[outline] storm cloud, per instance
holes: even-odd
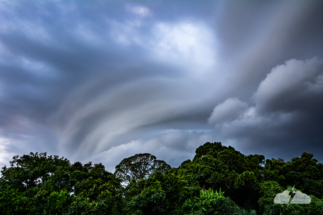
[[[269,158],[282,158],[287,160],[300,155],[304,151],[312,152],[318,161],[323,162],[323,100],[323,25],[323,5],[321,1],[239,2],[231,1],[185,2],[144,2],[140,1],[124,2],[86,1],[18,2],[0,1],[0,90],[0,165],[7,165],[13,156],[26,154],[32,151],[64,156],[73,161],[89,162],[102,162],[111,173],[116,165],[123,159],[138,153],[150,153],[174,166],[178,166],[182,161],[193,158],[195,149],[206,142],[221,142],[225,145],[230,145],[245,154],[262,154]]]

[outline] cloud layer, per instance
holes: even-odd
[[[85,162],[91,161],[104,163],[108,171],[113,172],[116,165],[123,159],[138,153],[150,153],[176,167],[183,161],[192,158],[197,147],[206,142],[221,142],[225,145],[231,145],[246,154],[255,153],[271,157],[289,159],[299,155],[305,150],[314,153],[314,157],[323,162],[322,112],[323,74],[322,25],[319,20],[323,20],[322,1],[302,2],[171,2],[128,2],[113,3],[103,2],[2,2],[0,4],[0,103],[0,165],[6,165],[13,155],[44,151],[66,157],[71,160]]]
[[[322,149],[322,126],[323,116],[322,111],[323,105],[322,101],[323,89],[323,60],[315,58],[303,61],[291,59],[285,62],[285,64],[274,67],[266,77],[259,85],[258,89],[253,95],[253,104],[248,107],[246,103],[236,98],[229,98],[215,107],[209,119],[209,123],[214,124],[221,130],[220,136],[224,138],[234,138],[236,142],[241,141],[245,146],[245,151],[254,151],[254,153],[262,148],[267,148],[267,154],[272,156],[279,151],[284,151],[285,156],[293,156],[297,150],[299,154],[302,151],[317,152]]]

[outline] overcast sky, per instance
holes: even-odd
[[[46,152],[50,155],[64,156],[72,161],[103,163],[108,171],[113,172],[115,167],[123,159],[139,153],[149,153],[177,168],[185,160],[192,159],[198,146],[207,142],[221,142],[226,146],[231,146],[245,154],[263,154],[267,159],[282,158],[287,161],[305,151],[313,153],[315,158],[323,163],[323,1],[203,1],[199,3],[191,1],[130,1],[116,2],[98,1],[0,1],[0,166],[7,165],[14,155],[21,155],[33,152]]]

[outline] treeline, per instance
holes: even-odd
[[[31,153],[27,155],[13,157],[9,167],[3,167],[1,172],[0,187],[0,214],[38,215],[43,214],[85,215],[89,214],[102,215],[201,215],[216,214],[220,215],[259,214],[263,215],[300,214],[318,215],[323,214],[323,164],[312,158],[313,154],[305,152],[300,157],[296,157],[287,162],[281,159],[267,159],[262,155],[244,155],[232,147],[227,147],[218,142],[212,143],[208,142],[197,148],[193,160],[186,160],[177,168],[172,168],[164,161],[158,160],[151,154],[137,154],[131,157],[123,159],[116,169],[114,174],[107,172],[102,164],[83,163],[77,162],[72,164],[69,160],[55,156],[49,156],[45,153]],[[274,204],[274,199],[277,193],[281,193],[285,190],[291,190],[293,186],[311,197],[311,204],[303,204]]]

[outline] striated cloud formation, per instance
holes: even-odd
[[[72,161],[102,162],[111,173],[121,160],[137,153],[150,153],[173,166],[178,166],[182,161],[193,158],[195,149],[206,142],[221,142],[225,145],[231,145],[245,154],[255,153],[264,155],[268,158],[282,158],[286,160],[299,155],[304,151],[313,152],[316,159],[323,161],[322,73],[323,43],[323,12],[322,1],[296,1],[244,2],[237,1],[181,2],[160,1],[156,2],[58,1],[0,1],[0,166],[7,165],[13,156],[36,152],[46,152],[66,157]]]

